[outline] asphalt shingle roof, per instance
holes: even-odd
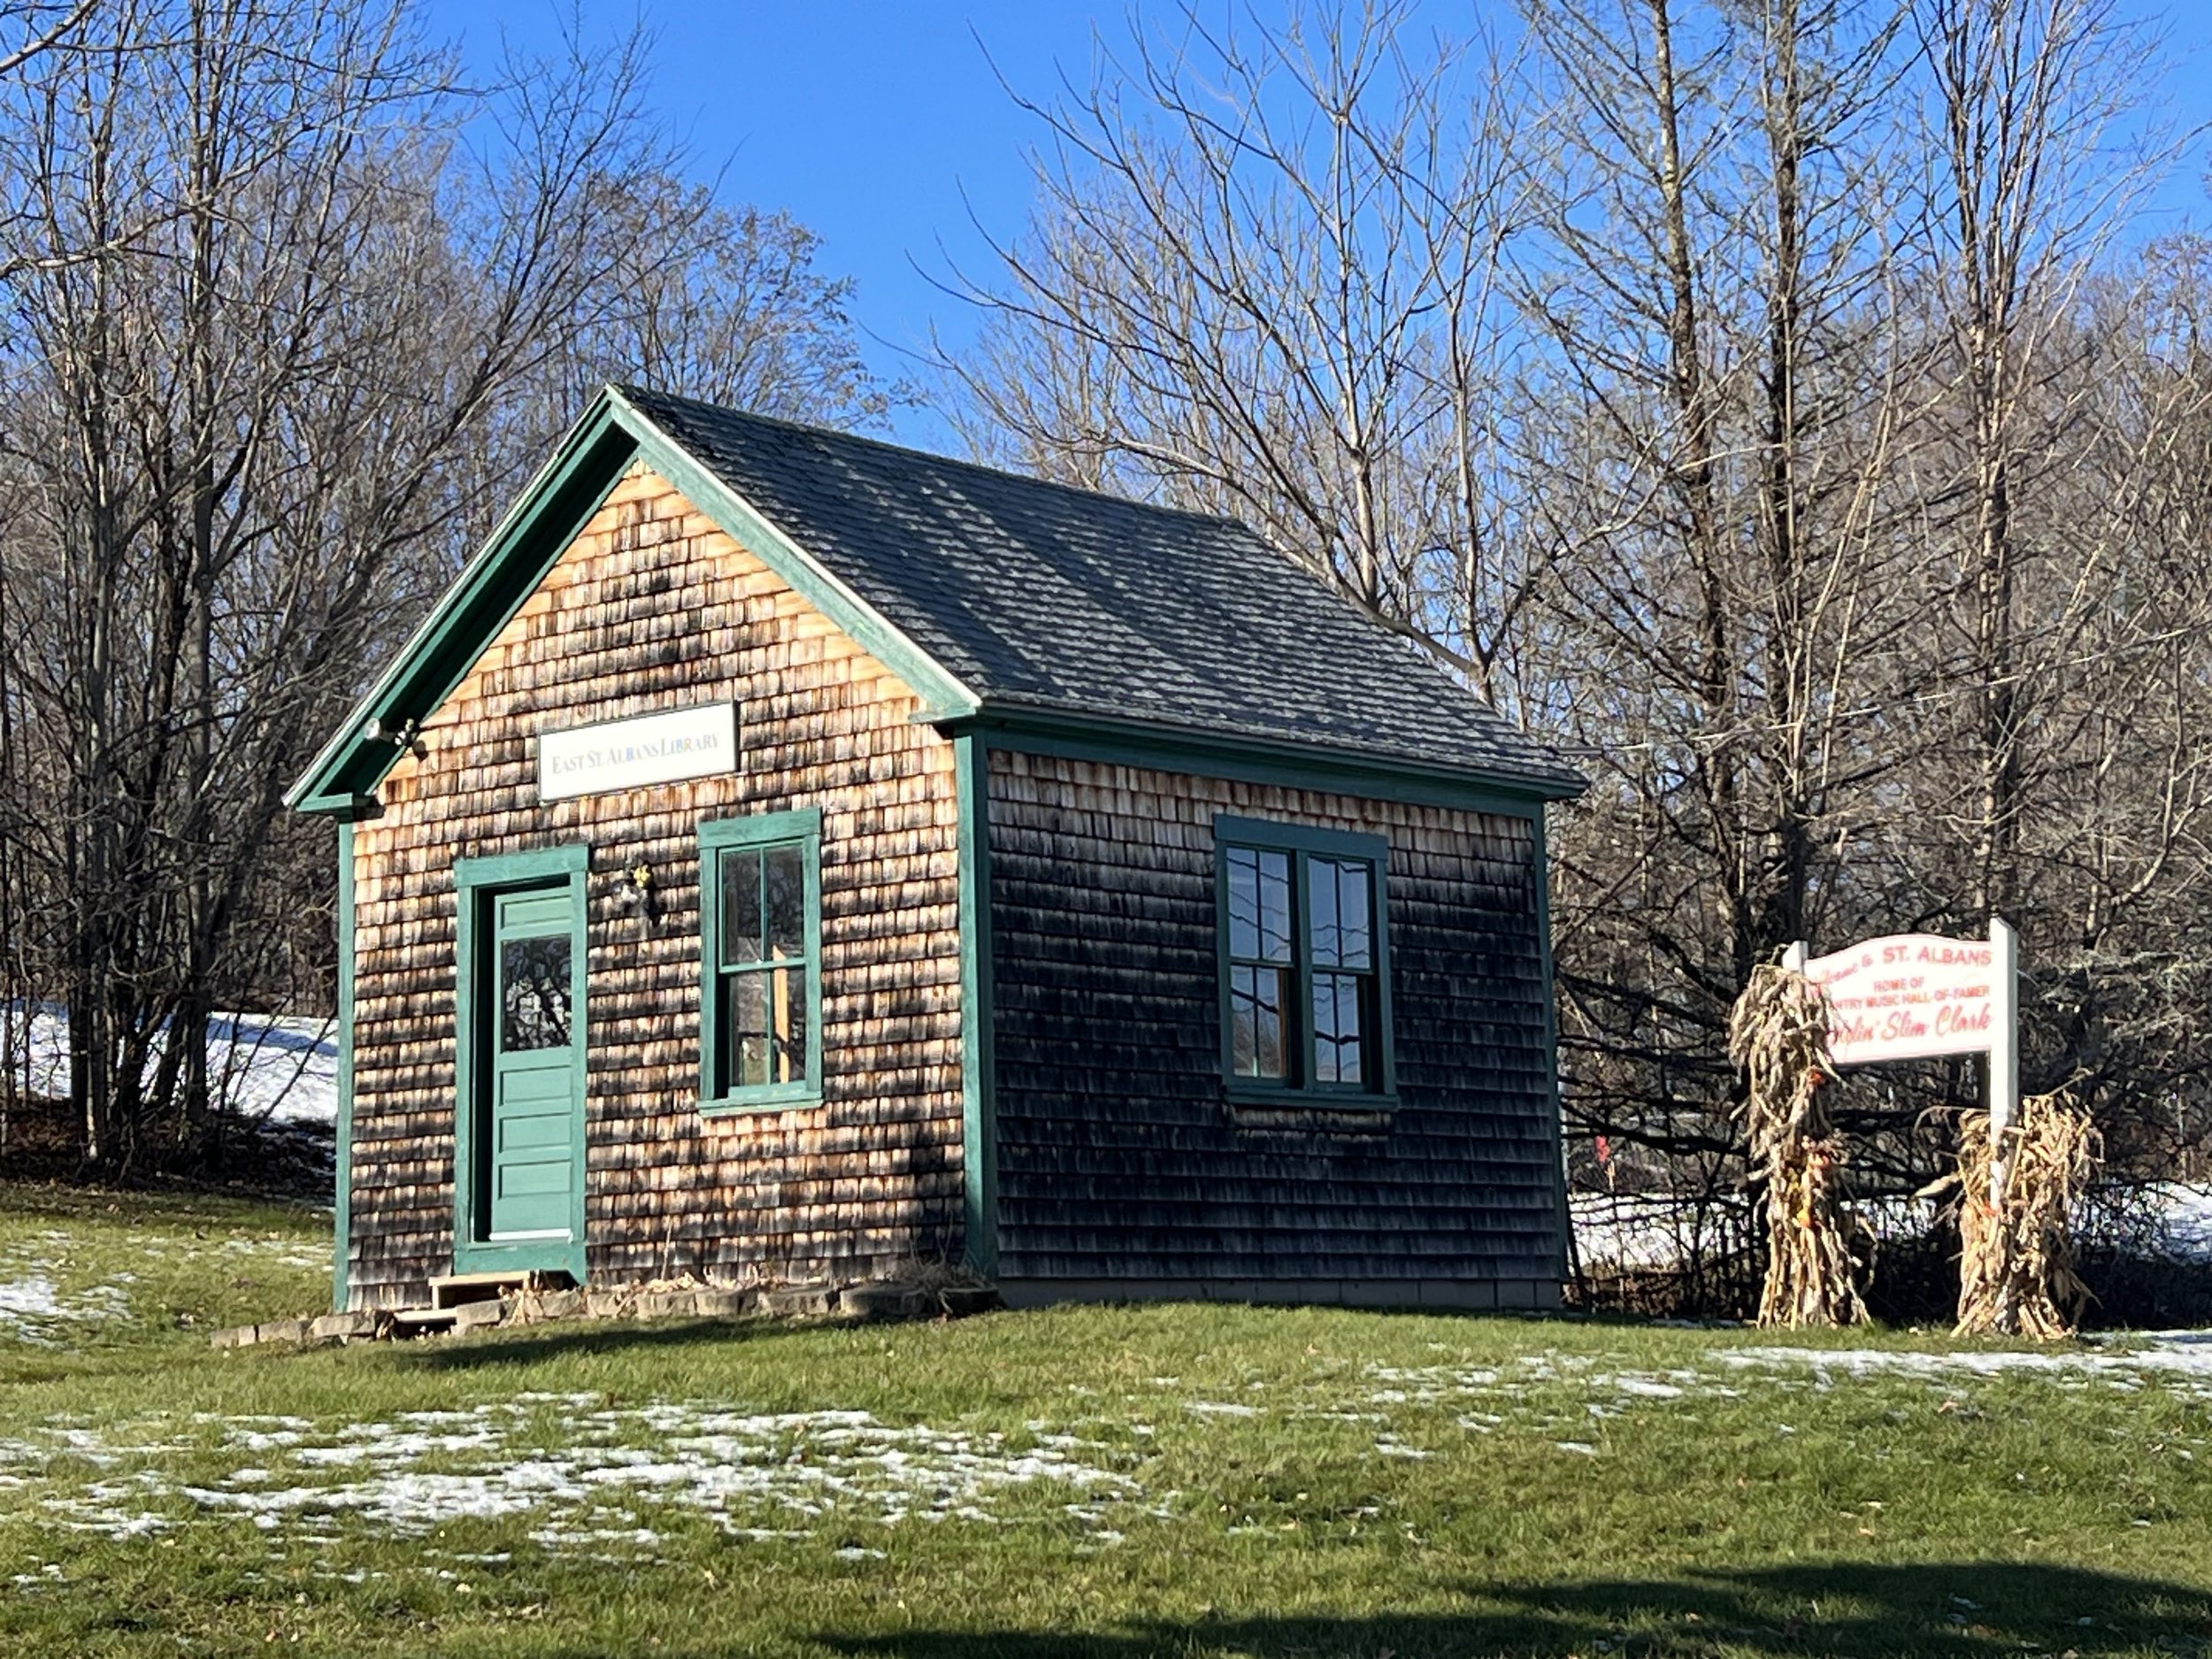
[[[1581,777],[1551,749],[1523,733],[1443,670],[1236,522],[1129,502],[844,434],[745,414],[663,394],[624,388],[624,398],[991,708],[1102,716],[1229,734],[1289,741],[1532,783],[1550,793],[1579,790]]]

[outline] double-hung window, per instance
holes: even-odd
[[[1386,845],[1379,838],[1226,816],[1215,819],[1220,944],[1224,1069],[1232,1096],[1296,1097],[1356,1104],[1394,1090],[1386,907]]]
[[[810,810],[705,822],[700,831],[702,969],[702,1109],[710,1111],[810,1104],[821,1097],[819,812]]]

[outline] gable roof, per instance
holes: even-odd
[[[637,389],[609,388],[288,798],[303,810],[335,810],[373,790],[399,750],[368,727],[392,733],[433,712],[504,625],[633,459],[643,459],[929,701],[932,718],[1018,726],[1029,719],[1316,749],[1381,769],[1402,768],[1544,798],[1578,794],[1584,780],[1550,749],[1521,733],[1435,664],[1234,521],[1141,504],[859,438]]]

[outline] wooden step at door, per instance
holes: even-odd
[[[528,1271],[502,1271],[434,1277],[430,1281],[433,1310],[449,1310],[466,1303],[496,1300],[526,1289],[535,1276]]]

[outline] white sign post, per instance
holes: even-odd
[[[1952,940],[1925,933],[1879,937],[1822,957],[1809,959],[1802,941],[1790,946],[1783,963],[1824,987],[1830,1000],[1830,1050],[1837,1065],[1850,1065],[1967,1053],[1986,1054],[1993,1158],[1991,1205],[2001,1197],[2008,1165],[2002,1153],[2005,1133],[2017,1118],[2017,933],[2002,918],[1992,918],[1987,941]]]

